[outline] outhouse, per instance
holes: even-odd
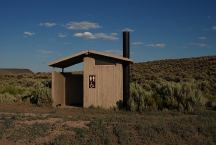
[[[123,32],[123,56],[119,56],[109,53],[94,51],[92,50],[82,51],[76,54],[50,63],[49,66],[56,68],[60,68],[63,70],[60,72],[52,71],[52,90],[53,106],[80,106],[86,108],[92,106],[96,107],[109,108],[116,106],[119,103],[123,102],[123,105],[126,105],[130,93],[129,90],[129,81],[130,71],[129,64],[134,62],[129,58],[129,32]],[[64,72],[64,68],[65,68],[83,62],[83,72]]]
[[[52,71],[52,90],[53,106],[80,106],[86,108],[92,106],[96,107],[109,108],[116,106],[118,103],[123,101],[123,86],[124,88],[123,81],[124,76],[123,70],[124,66],[128,66],[133,61],[128,58],[116,55],[109,53],[95,51],[92,50],[82,51],[79,53],[50,63],[49,66],[56,68],[60,68],[63,70],[60,72]],[[81,62],[83,62],[83,72],[64,72],[64,68],[66,68]]]

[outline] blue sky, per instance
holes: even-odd
[[[73,54],[82,50],[91,49],[121,54],[122,50],[122,30],[126,29],[131,31],[131,58],[137,62],[173,58],[180,58],[211,55],[216,55],[216,0],[121,0],[36,0],[0,0],[0,68],[29,68],[35,71],[51,71],[47,64],[51,61],[61,57]]]

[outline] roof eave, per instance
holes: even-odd
[[[91,51],[87,50],[88,51],[82,51],[74,55],[69,56],[61,59],[56,60],[48,64],[50,67],[65,68],[81,62],[82,62],[84,57],[91,54],[94,55],[102,56],[107,57],[118,60],[122,62],[132,63],[132,64],[134,63],[131,59],[122,57],[120,56],[112,55],[108,54],[95,51]],[[74,61],[69,61],[73,59],[74,59]],[[67,64],[64,64],[65,63]]]

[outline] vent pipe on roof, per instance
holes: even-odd
[[[128,109],[128,100],[130,96],[130,67],[129,63],[125,63],[124,65],[123,63],[123,106]],[[130,58],[130,33],[128,31],[124,31],[123,34],[123,57],[128,58]]]
[[[130,58],[130,33],[128,31],[124,31],[123,34],[123,57],[128,58]]]

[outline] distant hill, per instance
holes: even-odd
[[[131,68],[132,74],[132,79],[136,80],[137,81],[147,80],[151,80],[155,78],[161,78],[165,79],[169,81],[179,81],[183,79],[192,78],[196,79],[196,80],[212,76],[215,80],[216,76],[216,56],[206,56],[204,57],[189,58],[177,59],[171,59],[154,61],[137,63],[133,64]]]
[[[0,68],[0,74],[30,74],[28,73],[32,74],[33,72],[29,69],[23,69],[9,68]]]

